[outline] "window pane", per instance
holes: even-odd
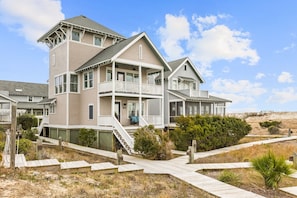
[[[89,105],[89,119],[93,119],[94,114],[93,113],[93,105]]]
[[[107,79],[105,80],[110,81],[112,80],[112,70],[107,70]]]
[[[79,36],[80,38],[79,32],[73,31],[72,32],[72,40],[77,41],[81,40],[80,39]]]
[[[126,76],[126,81],[131,82],[133,82],[133,74],[131,73],[127,73]]]
[[[74,74],[71,74],[70,79],[70,92],[78,92],[78,76]]]
[[[102,41],[100,37],[95,37],[94,43],[95,42],[94,44],[98,46],[101,46],[102,42],[100,41]]]

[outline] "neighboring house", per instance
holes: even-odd
[[[145,33],[141,33],[127,39],[121,35],[83,16],[80,16],[61,21],[37,41],[45,43],[49,46],[49,98],[39,103],[49,109],[48,119],[44,119],[42,136],[58,139],[60,136],[63,141],[78,143],[79,128],[90,128],[96,130],[97,140],[95,147],[108,150],[115,150],[118,144],[122,145],[129,154],[133,152],[134,141],[128,132],[142,126],[152,124],[160,128],[164,128],[164,81],[156,85],[155,76],[164,76],[164,72],[171,71],[170,67]],[[159,99],[156,108],[160,109],[159,114],[150,115],[148,107],[149,100]]]
[[[182,115],[186,116],[203,115],[219,115],[224,116],[226,112],[226,103],[232,101],[225,99],[209,95],[208,91],[200,90],[200,85],[205,82],[202,77],[194,65],[189,58],[183,58],[168,63],[173,71],[168,71],[164,73],[165,89],[164,100],[165,100],[164,121],[166,126],[174,126],[175,118]]]
[[[31,114],[37,116],[42,116],[42,115],[47,112],[43,112],[43,107],[37,104],[41,101],[46,98],[47,98],[48,94],[48,85],[46,84],[34,83],[22,82],[10,81],[0,80],[0,92],[3,96],[4,95],[12,100],[17,102],[17,116],[24,114]],[[0,106],[0,110],[4,108]],[[4,105],[6,109],[6,107],[8,106]]]
[[[5,128],[6,128],[10,127],[12,119],[12,105],[16,105],[17,103],[18,102],[8,96],[8,92],[0,91],[0,125]]]

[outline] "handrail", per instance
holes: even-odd
[[[149,125],[147,121],[145,120],[143,116],[139,116],[139,124],[141,127],[148,126]]]
[[[115,136],[116,136],[122,145],[127,151],[130,155],[131,154],[134,152],[134,140],[123,127],[117,119],[113,115],[113,121],[115,130],[114,131]]]

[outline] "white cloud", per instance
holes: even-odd
[[[276,89],[272,91],[272,96],[268,98],[268,100],[267,101],[271,103],[277,103],[282,104],[294,101],[297,101],[297,93],[296,89],[292,87],[287,87],[289,88],[281,89]]]
[[[293,76],[288,72],[282,72],[278,77],[278,82],[283,83],[290,83],[295,82],[293,80]]]
[[[276,50],[276,53],[281,53],[292,49],[296,47],[296,44],[294,43],[293,43],[289,44],[289,45],[284,47],[280,50]]]
[[[0,22],[8,26],[12,31],[16,31],[19,35],[24,37],[27,41],[34,45],[41,46],[37,44],[37,39],[49,30],[53,26],[59,22],[60,20],[64,19],[64,15],[62,12],[61,4],[60,0],[6,0],[0,0]]]
[[[256,78],[257,79],[261,79],[265,77],[266,75],[263,73],[257,73]]]
[[[250,47],[251,43],[248,32],[245,32],[231,29],[225,25],[218,24],[218,20],[229,17],[228,15],[220,15],[216,16],[212,15],[204,17],[193,15],[191,24],[185,16],[175,16],[167,14],[165,18],[166,23],[164,27],[159,28],[159,33],[161,41],[161,47],[165,52],[169,59],[175,59],[184,56],[189,56],[196,64],[199,70],[204,76],[208,76],[212,75],[211,64],[216,61],[223,60],[232,61],[236,59],[241,59],[243,63],[246,63],[250,65],[256,65],[260,58],[255,50]]]
[[[182,57],[184,53],[184,49],[181,45],[181,41],[190,39],[190,25],[188,22],[187,18],[184,16],[175,16],[168,14],[166,14],[165,19],[166,22],[165,27],[160,27],[158,31],[159,36],[160,34],[161,42],[161,48],[163,48],[166,54],[171,58],[175,59],[180,58]]]
[[[229,79],[222,79],[221,78],[214,80],[211,84],[212,89],[215,93],[215,95],[222,97],[231,99],[233,103],[253,103],[255,100],[255,98],[265,93],[266,89],[262,87],[262,84],[258,83],[251,83],[250,81],[246,80],[241,80],[237,81]]]

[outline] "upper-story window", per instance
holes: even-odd
[[[87,114],[89,114],[88,118],[89,120],[93,120],[94,118],[94,106],[93,105],[89,105],[88,109],[89,113]]]
[[[142,45],[139,45],[139,59],[143,59],[143,56]]]
[[[102,37],[95,36],[94,39],[94,45],[99,46],[101,47],[102,45]]]
[[[64,75],[56,76],[55,79],[55,94],[66,92],[67,86],[67,77],[65,73]]]
[[[92,88],[93,86],[93,79],[94,81],[93,76],[93,71],[88,71],[90,72],[85,72],[83,76],[84,76],[84,86],[85,90],[87,88]]]
[[[187,68],[187,65],[184,65],[184,69],[186,72]]]
[[[29,102],[32,102],[33,101],[33,97],[31,96],[29,96],[28,99]]]
[[[74,74],[70,74],[70,92],[78,92],[78,75]]]
[[[76,41],[80,41],[80,33],[77,31],[72,31],[72,40]]]
[[[112,70],[107,69],[109,70],[107,70],[106,81],[112,81]]]

